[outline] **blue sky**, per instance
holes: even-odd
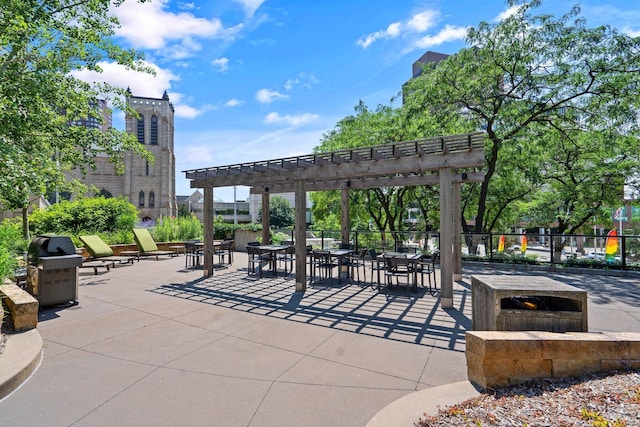
[[[124,47],[132,47],[144,53],[148,64],[156,68],[156,76],[136,74],[105,63],[99,79],[130,88],[136,96],[160,97],[166,89],[175,108],[176,191],[179,196],[193,193],[182,170],[310,154],[325,132],[331,130],[340,119],[353,113],[359,99],[373,109],[379,104],[390,105],[403,83],[411,77],[411,64],[427,50],[452,54],[464,46],[465,29],[482,21],[495,22],[508,11],[507,3],[497,0],[321,0],[225,0],[198,2],[155,0],[142,4],[130,0],[113,11],[122,23],[115,40]],[[600,1],[588,0],[580,3],[589,26],[608,24],[630,35],[640,36],[640,2],[624,0]],[[576,2],[561,0],[546,0],[539,10],[557,15],[567,12]],[[233,188],[215,189],[215,197],[233,202]],[[238,187],[238,200],[248,198],[248,188]],[[122,114],[115,114],[114,126],[124,128]],[[95,76],[79,72],[80,77],[91,81]]]

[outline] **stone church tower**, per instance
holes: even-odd
[[[126,102],[141,116],[138,118],[126,115],[126,132],[137,136],[138,140],[153,154],[155,161],[152,165],[140,157],[129,152],[124,155],[124,174],[117,174],[113,165],[105,154],[98,154],[95,159],[95,169],[90,169],[84,176],[78,168],[64,173],[70,178],[78,180],[91,188],[88,195],[96,194],[108,197],[124,197],[140,210],[140,220],[156,220],[162,216],[177,216],[175,188],[174,121],[174,110],[166,91],[161,98],[134,97],[130,92]],[[106,131],[111,125],[111,111],[108,107],[106,101],[98,100],[95,106],[103,113],[104,125],[93,119],[82,120],[72,124]],[[72,194],[64,192],[59,194],[56,191],[48,201],[53,204],[62,199],[72,199]]]
[[[131,134],[136,135],[139,142],[154,155],[155,162],[151,163],[128,152],[124,157],[125,173],[123,177],[123,195],[140,210],[141,219],[157,219],[163,216],[177,216],[175,188],[174,118],[174,109],[165,90],[162,98],[149,98],[130,95],[127,99],[129,106],[139,114],[138,118],[126,115],[126,131]]]

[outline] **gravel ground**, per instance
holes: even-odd
[[[640,426],[640,370],[606,374],[586,374],[580,377],[565,379],[547,379],[521,385],[491,391],[457,405],[440,409],[437,415],[423,417],[415,425],[421,427],[461,426],[487,427],[494,426],[540,427],[545,426],[561,427],[578,426],[601,427],[625,427]]]

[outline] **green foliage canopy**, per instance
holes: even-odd
[[[33,234],[53,233],[58,234],[79,234],[83,233],[94,234],[102,232],[115,232],[119,230],[132,230],[138,221],[138,209],[123,197],[115,198],[93,197],[95,198],[84,198],[73,201],[63,201],[44,209],[36,210],[30,217],[30,224]]]
[[[355,109],[356,114],[343,119],[329,132],[324,135],[315,152],[322,152],[402,141],[422,137],[416,133],[418,128],[406,120],[402,110],[380,105],[373,112],[361,101]],[[389,187],[349,191],[351,229],[367,229],[370,221],[381,231],[395,231],[403,229],[406,215],[406,208],[415,204],[425,216],[433,208],[433,204],[425,198],[425,189],[421,187],[411,188]],[[341,206],[340,191],[313,192],[311,196],[313,203],[312,211],[314,219],[320,228],[333,219],[339,218]]]
[[[475,229],[487,231],[499,227],[501,220],[513,221],[526,198],[538,198],[538,205],[550,210],[561,225],[560,232],[578,229],[602,203],[604,194],[620,194],[623,177],[640,165],[637,155],[640,120],[638,90],[640,86],[640,38],[631,38],[607,26],[588,28],[577,6],[562,16],[534,15],[533,11],[542,4],[540,0],[526,2],[510,0],[508,6],[518,6],[517,12],[497,24],[482,23],[468,31],[467,41],[471,46],[435,65],[425,66],[423,74],[409,84],[405,113],[409,119],[419,121],[426,111],[441,124],[443,133],[456,116],[456,126],[466,123],[467,130],[484,129],[487,134],[485,179],[476,192]],[[543,203],[544,198],[562,200],[564,204]],[[590,174],[575,175],[577,166]],[[564,189],[558,195],[559,185]],[[594,191],[598,187],[605,191]]]
[[[3,166],[3,178],[0,182],[0,205],[5,209],[24,209],[29,205],[29,196],[44,194],[48,188],[64,188],[65,181],[63,172],[77,167],[84,171],[93,166],[96,153],[108,154],[117,169],[122,167],[118,161],[124,152],[131,151],[152,161],[151,154],[131,135],[111,128],[106,132],[68,124],[78,120],[92,118],[102,123],[104,119],[96,106],[95,100],[100,97],[112,102],[118,108],[129,111],[124,101],[125,89],[98,82],[88,83],[75,77],[74,72],[85,70],[100,72],[102,61],[115,62],[129,69],[150,72],[135,51],[122,49],[113,43],[112,37],[119,21],[110,13],[111,1],[35,0],[8,0],[3,3],[0,12],[0,162]],[[118,0],[112,5],[119,6],[123,0]]]
[[[291,207],[289,202],[283,196],[272,196],[269,201],[269,225],[276,228],[282,228],[291,227],[295,222],[295,210]],[[260,209],[258,213],[258,222],[262,222],[262,209]]]

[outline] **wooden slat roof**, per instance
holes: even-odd
[[[401,183],[402,178],[428,176],[432,172],[444,167],[459,168],[484,167],[484,132],[472,133],[385,144],[277,159],[182,171],[191,182],[191,188],[218,187],[238,185],[255,186],[270,186],[281,188],[283,192],[291,189],[295,180],[313,181],[320,189],[331,189],[322,187],[323,181],[329,187],[334,187],[336,182],[351,180],[356,187],[358,182],[368,182],[375,186],[380,186],[381,180],[376,178],[394,178]]]

